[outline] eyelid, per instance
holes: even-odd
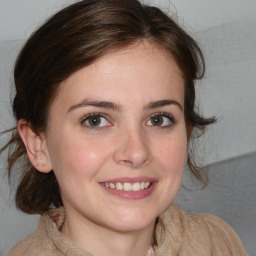
[[[87,128],[92,129],[103,129],[112,125],[111,119],[107,114],[99,112],[92,112],[94,113],[90,113],[83,116],[80,120],[81,125],[82,125]],[[147,125],[149,126],[157,128],[168,128],[177,122],[176,121],[174,117],[174,116],[169,113],[163,112],[158,112],[153,114],[151,114],[148,119],[147,117],[146,124],[150,121],[152,117],[160,116],[169,119],[170,124],[157,126],[158,125]],[[85,122],[91,117],[100,117],[104,118],[107,122],[108,123],[107,125],[99,126],[94,126],[85,124]]]
[[[165,112],[159,112],[157,113],[151,114],[147,121],[146,120],[146,124],[152,117],[160,116],[163,117],[168,118],[171,123],[170,125],[159,126],[149,125],[150,126],[157,128],[168,128],[174,124],[176,123],[176,121],[173,115],[170,114]]]
[[[165,112],[158,112],[156,113],[151,115],[151,116],[155,116],[159,115],[170,118],[171,119],[174,121],[174,116],[172,114]]]
[[[81,118],[80,123],[85,127],[91,129],[102,129],[106,127],[109,127],[111,124],[112,123],[108,120],[110,119],[106,114],[102,113],[93,112],[95,113],[90,113],[86,115]],[[86,125],[85,122],[91,117],[101,117],[105,119],[108,123],[107,125],[101,126],[94,126]]]

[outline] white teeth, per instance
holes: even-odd
[[[133,186],[133,191],[139,191],[140,189],[140,183],[134,183]]]
[[[131,183],[124,183],[123,189],[125,190],[123,191],[132,191],[133,189],[133,187]]]
[[[109,184],[111,189],[114,189],[115,187],[116,186],[112,183]]]
[[[123,183],[119,182],[115,183],[104,183],[104,186],[108,188],[119,190],[130,191],[139,191],[148,188],[151,184],[152,183],[148,182],[142,181],[144,182],[129,183],[127,182]]]
[[[123,190],[123,186],[122,183],[118,182],[117,184],[116,182],[116,189],[119,190]]]

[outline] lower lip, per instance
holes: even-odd
[[[136,200],[145,198],[147,197],[155,190],[157,182],[152,182],[151,186],[145,189],[137,191],[127,191],[114,189],[108,188],[104,186],[101,185],[105,191],[118,197],[124,199]]]

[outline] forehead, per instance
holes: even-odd
[[[148,101],[153,100],[157,97],[162,99],[166,94],[171,95],[177,94],[177,89],[183,100],[184,92],[184,83],[181,72],[173,58],[167,51],[162,49],[158,46],[150,43],[146,41],[142,41],[120,50],[111,53],[101,58],[94,63],[76,72],[61,83],[56,99],[61,98],[65,98],[64,102],[76,101],[85,97],[91,98],[96,97],[111,101],[113,100],[122,102],[127,101],[127,96],[134,100],[137,98],[147,94],[148,99],[143,99]]]

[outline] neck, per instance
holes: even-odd
[[[154,223],[145,228],[141,230],[129,231],[118,231],[112,230],[107,227],[103,227],[92,222],[87,220],[82,221],[77,218],[70,218],[67,212],[66,218],[64,224],[62,228],[62,233],[73,241],[81,248],[95,256],[108,256],[112,255],[127,256],[143,256],[148,255],[147,252],[149,248],[152,244],[152,240],[154,228]]]

